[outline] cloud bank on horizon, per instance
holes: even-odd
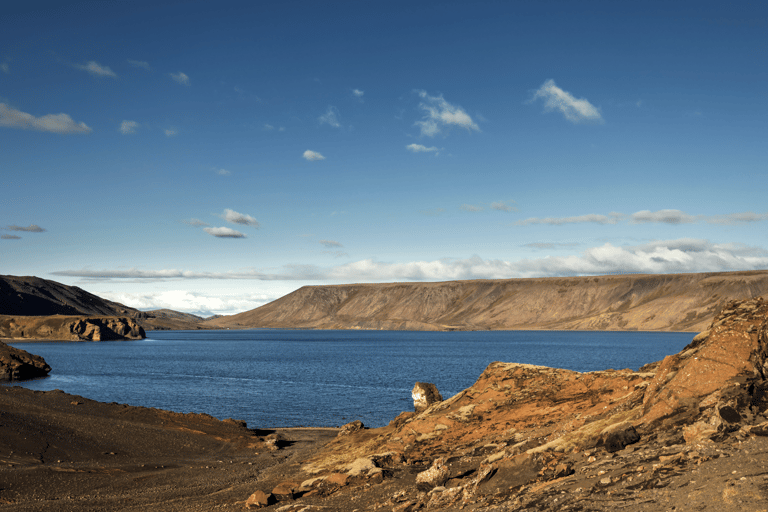
[[[139,0],[130,3],[94,2],[87,11],[23,3],[8,9],[0,43],[0,121],[4,198],[0,205],[0,248],[4,273],[55,278],[133,307],[227,314],[252,308],[306,284],[563,276],[622,273],[709,272],[768,268],[767,147],[761,123],[768,115],[757,42],[765,39],[768,4],[696,4],[695,16],[687,2],[639,4],[586,2],[560,5],[556,13],[543,3],[408,3],[382,3],[320,4],[306,0],[258,5],[240,0],[203,1],[181,11],[174,2]]]

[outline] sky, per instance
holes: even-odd
[[[349,1],[8,1],[3,3],[0,36],[0,275],[33,275],[71,285],[142,310],[168,308],[204,316],[248,311],[306,285],[768,269],[768,2]]]

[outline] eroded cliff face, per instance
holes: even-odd
[[[12,347],[0,342],[0,381],[19,381],[47,376],[51,369],[42,357],[28,353],[29,352]]]
[[[768,293],[768,271],[720,273],[608,276],[530,279],[458,281],[439,283],[404,283],[364,284],[304,287],[273,302],[248,312],[206,321],[205,325],[232,328],[262,327],[286,328],[420,330],[476,330],[531,329],[702,331],[728,300],[755,297]]]
[[[390,507],[394,510],[491,510],[567,510],[610,510],[652,503],[667,510],[675,506],[673,487],[697,480],[692,474],[711,467],[712,483],[686,490],[684,502],[705,511],[713,503],[749,503],[764,504],[763,475],[768,475],[768,429],[768,302],[761,298],[728,302],[706,331],[696,336],[684,350],[634,372],[626,369],[584,373],[515,363],[491,363],[473,386],[420,412],[404,412],[384,428],[357,431],[334,439],[321,453],[306,461],[295,481],[296,495],[331,496],[347,487],[360,489],[392,479],[410,483],[371,509]],[[753,472],[739,480],[740,490],[731,489],[733,477],[748,459],[755,456]],[[735,457],[730,466],[724,457]]]
[[[76,341],[96,341],[142,339],[146,337],[144,329],[132,318],[118,317],[84,317],[58,316],[41,317],[31,316],[0,316],[0,338]]]

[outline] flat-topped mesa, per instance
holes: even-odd
[[[87,317],[57,316],[0,316],[0,338],[21,339],[38,339],[72,341],[97,341],[143,339],[147,336],[145,331],[134,319],[125,317]]]
[[[19,381],[47,376],[51,369],[42,357],[28,353],[29,352],[12,347],[0,342],[0,381]]]

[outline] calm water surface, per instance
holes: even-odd
[[[146,340],[95,343],[75,342],[18,343],[12,345],[43,357],[53,369],[49,377],[21,384],[36,391],[57,389],[96,400],[167,409],[182,412],[204,412],[222,419],[230,417],[246,420],[251,427],[288,426],[336,426],[360,418],[367,426],[383,426],[403,410],[412,410],[411,390],[415,381],[433,382],[446,399],[473,384],[487,365],[494,361],[518,362],[585,371],[639,367],[680,351],[694,337],[692,333],[525,331],[437,332],[382,331],[253,330],[211,331],[150,331]]]

